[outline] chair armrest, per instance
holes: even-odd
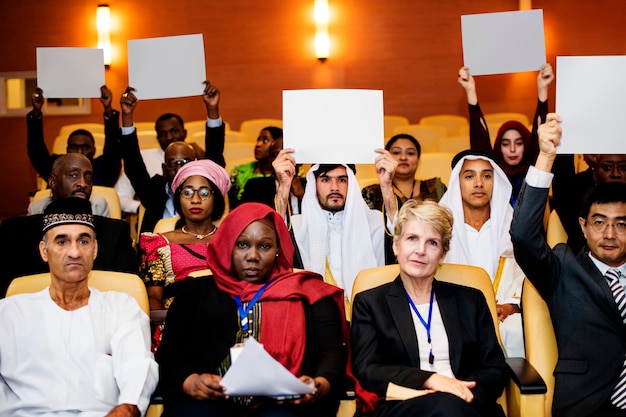
[[[506,361],[511,371],[511,379],[519,388],[521,394],[544,394],[548,391],[546,385],[539,373],[535,369],[525,358],[506,358]]]

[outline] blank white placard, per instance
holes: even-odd
[[[100,87],[105,84],[105,71],[103,49],[90,48],[55,47],[42,47],[36,49],[37,69],[37,86],[42,89],[46,98],[91,98],[100,97]]]
[[[561,145],[556,149],[560,153],[590,153],[621,154],[626,153],[626,131],[624,127],[624,118],[626,111],[626,56],[558,56],[556,62],[556,111],[562,118],[562,136]]]
[[[295,148],[294,157],[298,163],[373,163],[377,155],[373,149],[384,147],[383,108],[383,92],[379,90],[333,89],[314,89],[310,90],[283,90],[283,124],[284,148]]]
[[[469,70],[472,75],[500,74],[530,71],[539,71],[546,61],[543,19],[543,13],[541,9],[534,10],[465,15],[461,17],[462,37],[464,64]]]
[[[206,78],[205,56],[203,38],[202,34],[185,35],[135,40],[128,40],[128,63],[129,85],[136,89],[135,95],[140,99],[156,99],[182,97],[202,95],[204,90],[203,82]]]

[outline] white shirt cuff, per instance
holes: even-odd
[[[222,124],[222,118],[220,117],[217,119],[213,119],[207,118],[207,126],[210,128],[216,128],[221,126]]]
[[[538,169],[533,166],[530,166],[527,173],[526,178],[526,183],[530,186],[537,188],[549,188],[552,180],[554,176],[554,174],[544,171]]]
[[[121,134],[124,135],[128,135],[132,134],[135,130],[135,128],[134,123],[132,126],[128,127],[121,126]]]

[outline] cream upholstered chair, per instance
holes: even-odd
[[[556,211],[557,210],[552,210],[549,215],[549,218],[547,222],[546,234],[546,238],[548,245],[552,248],[559,243],[567,243],[568,236]]]
[[[155,148],[159,148],[160,144],[157,138],[157,134],[153,129],[147,130],[141,130],[137,129],[137,134],[138,142],[140,150],[150,149]]]
[[[89,275],[89,285],[101,291],[118,291],[127,293],[136,299],[141,309],[149,316],[150,310],[147,292],[144,283],[138,276],[134,274],[112,271],[92,270]],[[16,294],[37,292],[50,285],[50,273],[42,273],[15,278],[10,284],[5,295],[8,297]],[[163,405],[155,402],[149,406],[146,417],[159,417],[163,411]]]
[[[406,116],[392,115],[384,115],[383,121],[384,125],[384,134],[385,140],[387,140],[394,135],[394,130],[395,132],[396,127],[407,126],[410,124],[409,120]]]
[[[135,121],[134,124],[135,127],[138,132],[143,131],[155,131],[155,123],[154,121],[140,122]],[[155,136],[156,138],[156,133]]]
[[[421,156],[420,156],[416,172],[415,177],[419,179],[429,179],[435,177],[440,177],[443,182],[447,185],[451,172],[452,172],[451,163],[455,153],[445,152],[422,152]]]
[[[502,112],[498,113],[492,113],[484,114],[485,121],[489,124],[490,123],[494,123],[500,125],[508,121],[513,120],[518,121],[526,126],[530,125],[530,120],[526,114],[515,112]]]
[[[68,135],[64,136],[60,135],[54,139],[52,150],[52,154],[63,154],[67,153],[67,145]],[[91,132],[94,139],[95,148],[96,148],[94,156],[95,157],[101,156],[104,148],[105,137],[104,133],[96,132]]]
[[[446,128],[447,132],[447,136],[451,137],[456,136],[460,134],[460,129],[464,127],[469,125],[468,118],[464,116],[448,114],[442,114],[438,115],[434,115],[422,117],[418,123],[422,125],[427,125],[440,126]]]
[[[439,126],[433,126],[417,124],[412,124],[410,125],[396,127],[394,131],[394,135],[403,133],[411,135],[417,139],[420,145],[422,154],[426,152],[437,152],[437,141],[448,136],[446,128]]]
[[[448,152],[456,154],[457,153],[470,148],[470,143],[469,136],[464,136],[461,135],[457,136],[451,136],[437,140],[437,146],[438,152]]]
[[[175,216],[173,217],[160,219],[155,225],[154,229],[153,230],[154,233],[164,233],[166,232],[175,230],[175,227],[177,222],[180,218],[179,216]]]
[[[74,131],[79,129],[83,129],[88,131],[93,134],[99,133],[103,135],[104,133],[104,123],[77,123],[75,124],[69,124],[61,126],[60,130],[58,135],[63,137],[67,140],[68,136]]]
[[[282,119],[268,118],[259,118],[257,119],[251,119],[242,121],[240,127],[239,131],[245,135],[246,135],[248,141],[256,141],[260,131],[264,128],[270,126],[274,126],[282,128],[283,124]]]
[[[512,370],[512,380],[498,401],[502,406],[508,417],[516,417],[521,416],[528,417],[543,416],[543,404],[546,388],[537,372],[523,358],[508,358],[507,362]],[[497,337],[501,343],[498,324],[495,295],[490,278],[482,268],[465,265],[444,263],[435,274],[436,279],[443,281],[476,288],[483,292],[492,316]],[[357,275],[352,290],[352,302],[358,293],[393,281],[399,275],[399,265],[395,264],[361,270]]]
[[[105,199],[109,207],[110,216],[108,217],[115,219],[122,219],[122,214],[121,207],[118,194],[113,187],[97,186],[93,185],[92,188],[92,195],[101,197]],[[43,189],[38,191],[37,191],[33,197],[33,201],[51,196],[51,189]]]

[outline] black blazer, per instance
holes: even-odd
[[[626,329],[606,280],[590,259],[587,247],[577,257],[567,245],[561,244],[550,250],[543,235],[542,221],[549,189],[531,187],[525,184],[519,197],[510,231],[514,248],[516,260],[548,305],[554,327],[559,356],[555,370],[555,390],[553,402],[553,415],[573,417],[589,415],[609,399],[616,384],[623,364],[626,351]]]
[[[433,372],[420,370],[419,348],[411,313],[402,281],[399,276],[394,282],[357,294],[353,304],[351,336],[352,348],[352,368],[355,376],[366,390],[376,393],[380,398],[384,398],[389,383],[421,390],[425,381]],[[434,280],[433,286],[449,342],[451,368],[458,380],[474,380],[478,383],[472,390],[475,398],[473,405],[482,408],[498,407],[495,402],[502,393],[509,376],[503,353],[497,339],[491,314],[483,295],[479,290]]]
[[[136,130],[132,134],[122,136],[120,141],[124,163],[124,170],[145,210],[140,232],[152,231],[157,222],[162,218],[168,196],[166,190],[167,182],[161,174],[150,177],[141,156]],[[223,122],[220,127],[213,128],[205,127],[205,158],[212,160],[221,166],[225,167],[225,161],[223,156],[225,136],[225,127]]]
[[[4,297],[10,281],[15,277],[45,272],[49,271],[48,264],[42,260],[39,251],[39,244],[41,237],[43,214],[28,216],[22,216],[4,219],[0,225],[0,298]],[[93,269],[109,270],[134,273],[138,273],[138,260],[135,254],[130,236],[130,228],[128,223],[120,220],[99,216],[94,216],[98,246],[98,253],[94,263]]]

